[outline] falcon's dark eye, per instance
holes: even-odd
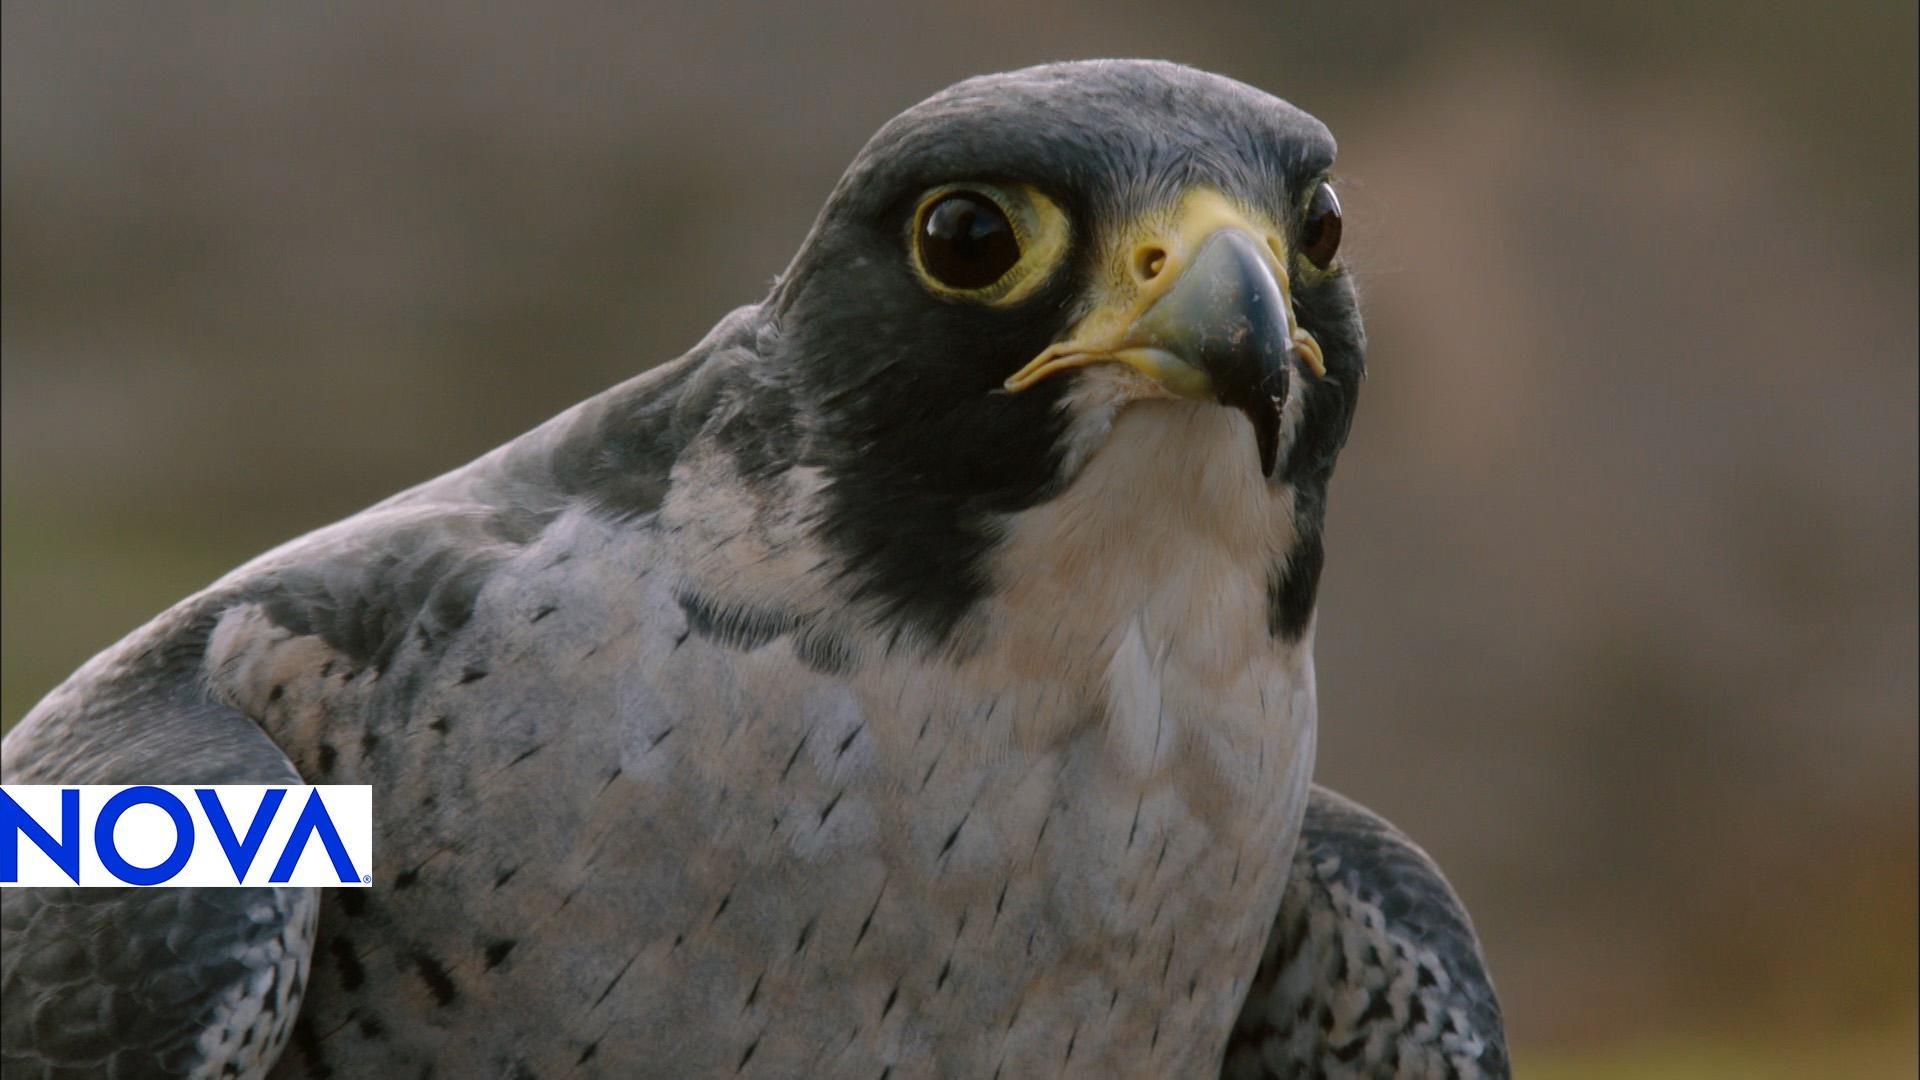
[[[999,205],[987,196],[967,191],[957,191],[940,198],[924,211],[916,236],[922,267],[938,282],[954,289],[973,290],[992,286],[1020,261],[1020,246],[1014,228]]]
[[[1303,217],[1299,246],[1301,254],[1317,268],[1327,269],[1337,253],[1342,233],[1342,221],[1340,203],[1331,185],[1323,181],[1317,187],[1310,199]]]

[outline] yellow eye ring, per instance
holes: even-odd
[[[984,183],[957,183],[936,187],[923,195],[913,217],[908,245],[912,266],[925,287],[939,296],[998,305],[1014,303],[1032,293],[1062,261],[1070,239],[1066,216],[1050,198],[1026,185],[1007,186]]]

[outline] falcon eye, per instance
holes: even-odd
[[[994,199],[976,192],[963,190],[946,194],[923,209],[916,237],[920,261],[927,273],[942,285],[961,290],[978,290],[994,285],[1020,262],[1020,241],[1007,215]]]
[[[1055,276],[1069,250],[1073,231],[1064,210],[1045,193],[1027,184],[1002,184],[976,180],[944,185],[924,191],[903,235],[908,263],[924,288],[942,298],[1003,307],[1022,302]]]
[[[1301,254],[1316,267],[1324,270],[1330,266],[1338,250],[1342,233],[1342,221],[1340,203],[1331,185],[1323,181],[1317,187],[1309,201],[1302,220],[1300,247]]]

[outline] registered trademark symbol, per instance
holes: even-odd
[[[361,879],[364,884],[371,884],[372,878],[370,874],[364,874]]]

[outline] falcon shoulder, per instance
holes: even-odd
[[[0,1070],[6,1077],[198,1075],[264,1076],[288,1043],[305,988],[319,902],[314,888],[25,888],[0,891]],[[250,719],[206,696],[194,674],[203,621],[178,612],[161,618],[48,697],[7,740],[0,770],[7,783],[112,784],[298,784],[301,779],[286,757]]]
[[[347,754],[371,755],[377,737],[402,733],[376,724],[403,724],[448,647],[473,618],[479,591],[513,566],[546,524],[570,506],[588,505],[612,519],[638,519],[658,507],[675,455],[730,390],[751,309],[742,309],[691,352],[571,409],[493,454],[265,554],[156,618],[89,662],[33,709],[0,745],[0,776],[8,784],[288,784],[337,782],[335,764]],[[311,1024],[299,1022],[321,915],[319,891],[309,888],[24,889],[0,891],[0,1070],[6,1077],[191,1075],[266,1076],[291,1043],[310,1058]],[[304,703],[282,655],[316,639],[338,660],[320,668],[331,691]],[[359,715],[363,688],[390,670],[406,684],[395,716]],[[335,746],[326,731],[333,718],[368,727],[367,737]]]
[[[1221,1075],[1234,1080],[1307,1076],[1504,1078],[1510,1075],[1502,1014],[1474,929],[1461,902],[1432,859],[1394,826],[1366,808],[1323,787],[1313,787],[1283,903],[1228,1047]]]

